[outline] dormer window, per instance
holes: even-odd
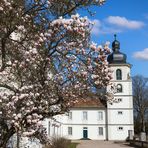
[[[117,87],[117,93],[119,93],[123,91],[122,89],[122,85],[120,84],[118,84]]]
[[[122,80],[122,71],[119,69],[117,69],[116,72],[116,79],[118,80]]]

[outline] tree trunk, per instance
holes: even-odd
[[[0,148],[7,148],[7,144],[8,142],[15,132],[15,130],[12,126],[8,131],[8,132],[3,134],[2,137],[2,139],[0,139]]]
[[[144,117],[144,113],[141,113],[141,131],[144,132],[145,132],[145,124]]]
[[[20,136],[18,132],[17,133],[17,148],[19,148],[20,138]]]

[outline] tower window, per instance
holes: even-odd
[[[122,102],[122,98],[118,98],[118,102]]]
[[[118,80],[122,80],[122,71],[119,69],[117,69],[116,72],[116,79]]]
[[[118,84],[117,87],[117,91],[118,93],[124,91],[122,89],[122,85],[120,84]]]
[[[124,113],[122,111],[118,111],[118,115],[122,115]]]
[[[118,127],[118,130],[121,131],[123,130],[123,127]]]

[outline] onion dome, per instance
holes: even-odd
[[[118,50],[120,50],[120,43],[117,39],[116,41],[116,35],[114,35],[115,39],[112,44],[112,48],[113,52],[108,56],[107,60],[109,63],[110,64],[115,64],[126,63],[126,56],[127,58],[126,54],[122,53]]]

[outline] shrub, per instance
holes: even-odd
[[[53,139],[52,137],[51,144],[52,145],[47,145],[43,147],[45,148],[68,148],[71,142],[71,141],[63,137],[54,137]]]

